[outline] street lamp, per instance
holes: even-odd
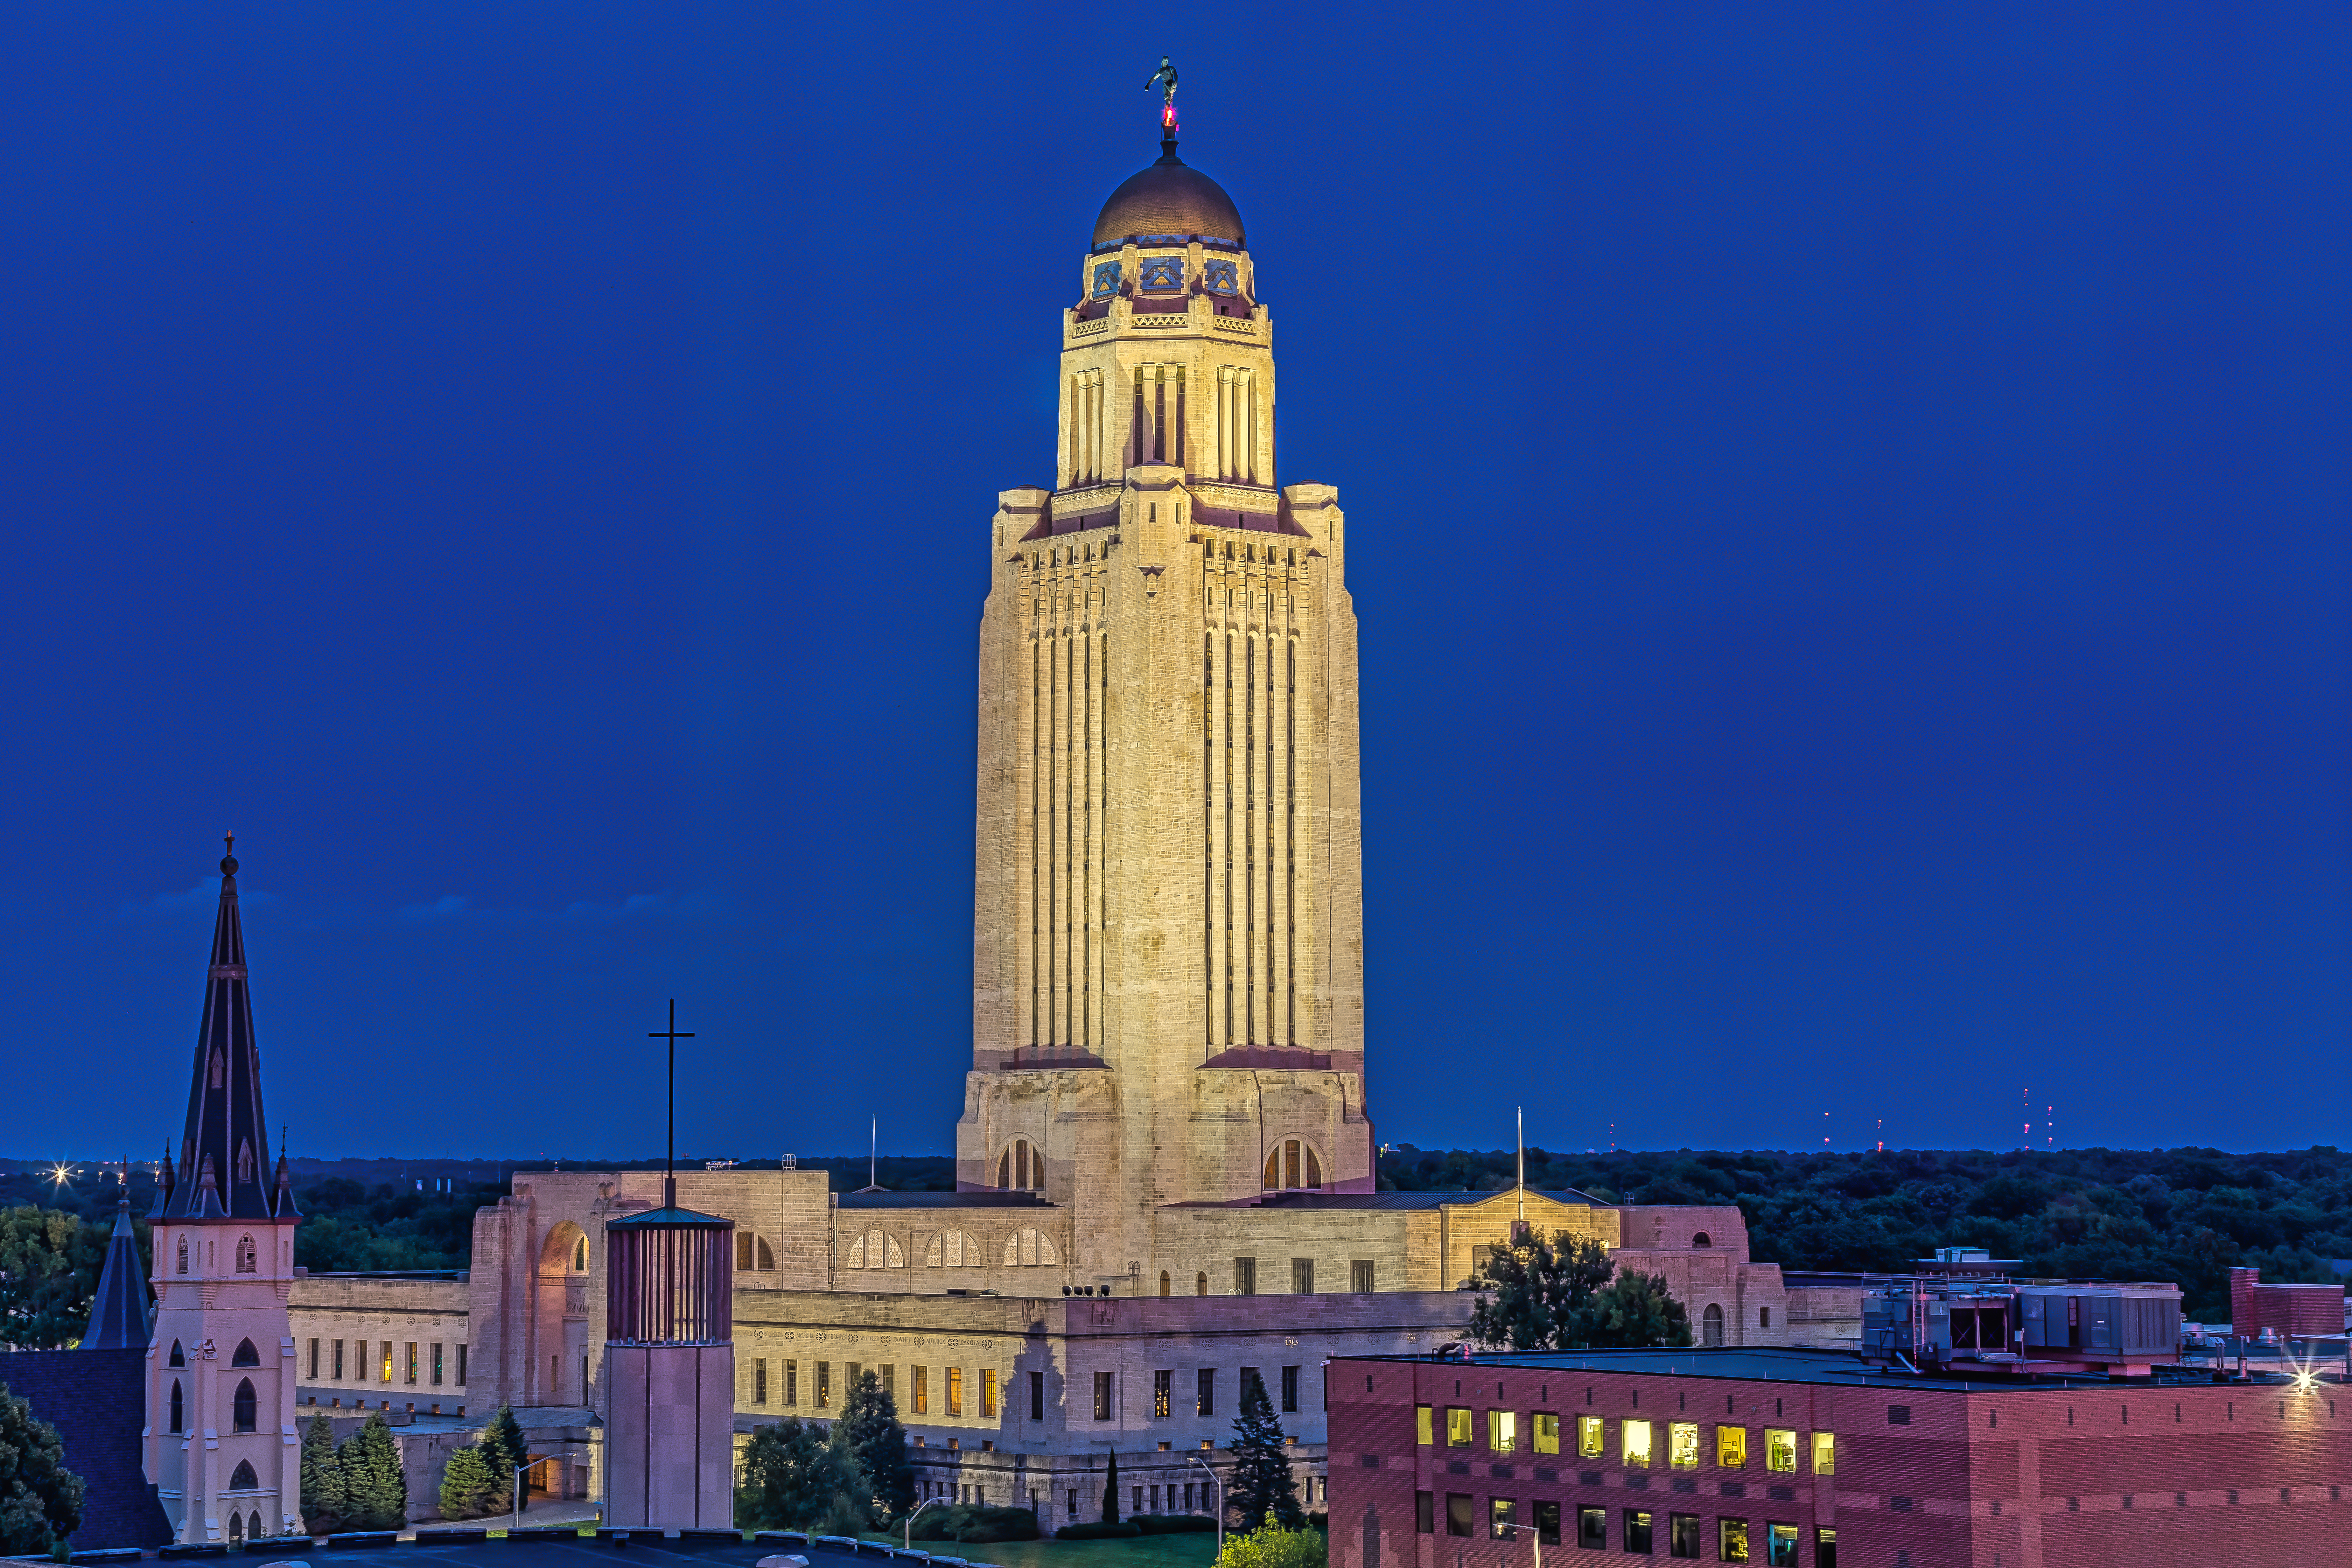
[[[1540,1558],[1540,1527],[1511,1523],[1495,1525],[1496,1529],[1508,1531],[1513,1532],[1530,1531],[1533,1535],[1533,1556],[1532,1568],[1541,1568]]]
[[[906,1550],[911,1552],[911,1526],[915,1518],[927,1508],[942,1500],[937,1497],[923,1500],[905,1520],[905,1533],[902,1544]]]
[[[524,1464],[513,1467],[513,1489],[511,1500],[513,1510],[513,1529],[520,1528],[520,1514],[524,1494],[523,1478],[527,1472],[540,1465],[549,1463],[558,1459],[583,1457],[576,1454],[563,1453],[543,1456],[527,1460]]]
[[[1194,1454],[1187,1456],[1190,1462],[1202,1468],[1214,1489],[1214,1511],[1216,1522],[1216,1561],[1222,1563],[1223,1530],[1221,1481],[1212,1468]]]

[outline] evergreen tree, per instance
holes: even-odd
[[[84,1489],[82,1479],[62,1465],[62,1445],[53,1426],[36,1417],[28,1402],[11,1394],[0,1384],[0,1553],[22,1555],[48,1551],[63,1543],[80,1525]]]
[[[1589,1333],[1584,1342],[1597,1348],[1688,1347],[1693,1342],[1687,1310],[1670,1294],[1664,1278],[1629,1269],[1592,1297]]]
[[[868,1482],[868,1507],[874,1517],[884,1523],[902,1517],[915,1507],[915,1484],[905,1436],[892,1396],[882,1389],[876,1373],[863,1372],[845,1403],[838,1427]]]
[[[1253,1530],[1268,1523],[1293,1531],[1305,1524],[1283,1433],[1262,1380],[1254,1375],[1244,1378],[1240,1412],[1234,1423],[1234,1464],[1225,1486],[1227,1505],[1241,1529]]]
[[[518,1502],[527,1510],[529,1477],[525,1477],[522,1496],[518,1500],[514,1495],[516,1469],[529,1462],[528,1442],[509,1405],[501,1405],[484,1432],[481,1443],[485,1460],[496,1473],[489,1511],[506,1511]]]
[[[1100,1517],[1102,1523],[1118,1523],[1121,1518],[1118,1495],[1118,1477],[1115,1447],[1109,1455]]]
[[[1602,1243],[1559,1230],[1548,1243],[1529,1229],[1520,1233],[1506,1247],[1496,1250],[1473,1276],[1479,1294],[1469,1321],[1470,1337],[1486,1347],[1519,1351],[1559,1348],[1582,1348],[1591,1344],[1593,1295],[1610,1279],[1613,1266]]]
[[[444,1472],[439,1501],[440,1510],[446,1519],[478,1518],[493,1511],[494,1475],[491,1458],[486,1458],[483,1444],[469,1444],[453,1452]]]
[[[399,1451],[382,1411],[371,1411],[361,1427],[338,1448],[338,1460],[346,1494],[347,1523],[364,1530],[398,1530],[406,1523],[406,1485]]]
[[[869,1488],[846,1441],[820,1425],[802,1422],[796,1416],[755,1432],[745,1447],[742,1463],[742,1484],[737,1494],[737,1521],[748,1529],[806,1529],[818,1522],[833,1507],[836,1494],[860,1494]]]
[[[331,1422],[324,1412],[319,1412],[307,1428],[302,1442],[299,1470],[299,1505],[305,1529],[314,1534],[332,1532],[341,1528],[347,1510],[346,1492]]]

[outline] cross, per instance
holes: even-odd
[[[675,998],[669,1001],[669,1028],[666,1031],[648,1031],[648,1037],[666,1038],[669,1043],[668,1090],[669,1096],[667,1149],[666,1156],[665,1208],[676,1205],[674,1161],[675,1130],[675,1082],[676,1040],[684,1037],[694,1037],[693,1031],[681,1032],[675,1029]]]

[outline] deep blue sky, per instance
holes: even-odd
[[[1860,1143],[2011,1144],[2026,1086],[2068,1142],[2274,1147],[2345,1140],[2352,459],[2352,14],[2340,5],[1304,7],[1160,29],[1100,6],[89,5],[24,2],[0,11],[0,488],[9,576],[0,951],[9,1041],[0,1152],[151,1152],[178,1122],[223,827],[237,829],[269,1101],[305,1153],[640,1154],[659,1146],[643,1036],[673,994],[697,1039],[680,1138],[697,1155],[826,1150],[948,1148],[967,1056],[975,633],[994,490],[1050,479],[1057,319],[1100,198],[1155,153],[1146,74],[1175,52],[1187,155],[1236,196],[1280,330],[1282,479],[1340,486],[1362,637],[1372,1109],[1385,1139],[1495,1146],[1524,1101],[1531,1142],[1794,1147]]]

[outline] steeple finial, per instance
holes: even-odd
[[[233,855],[234,831],[230,830],[225,833],[225,853],[220,864],[221,874],[226,878],[233,878],[239,867]]]

